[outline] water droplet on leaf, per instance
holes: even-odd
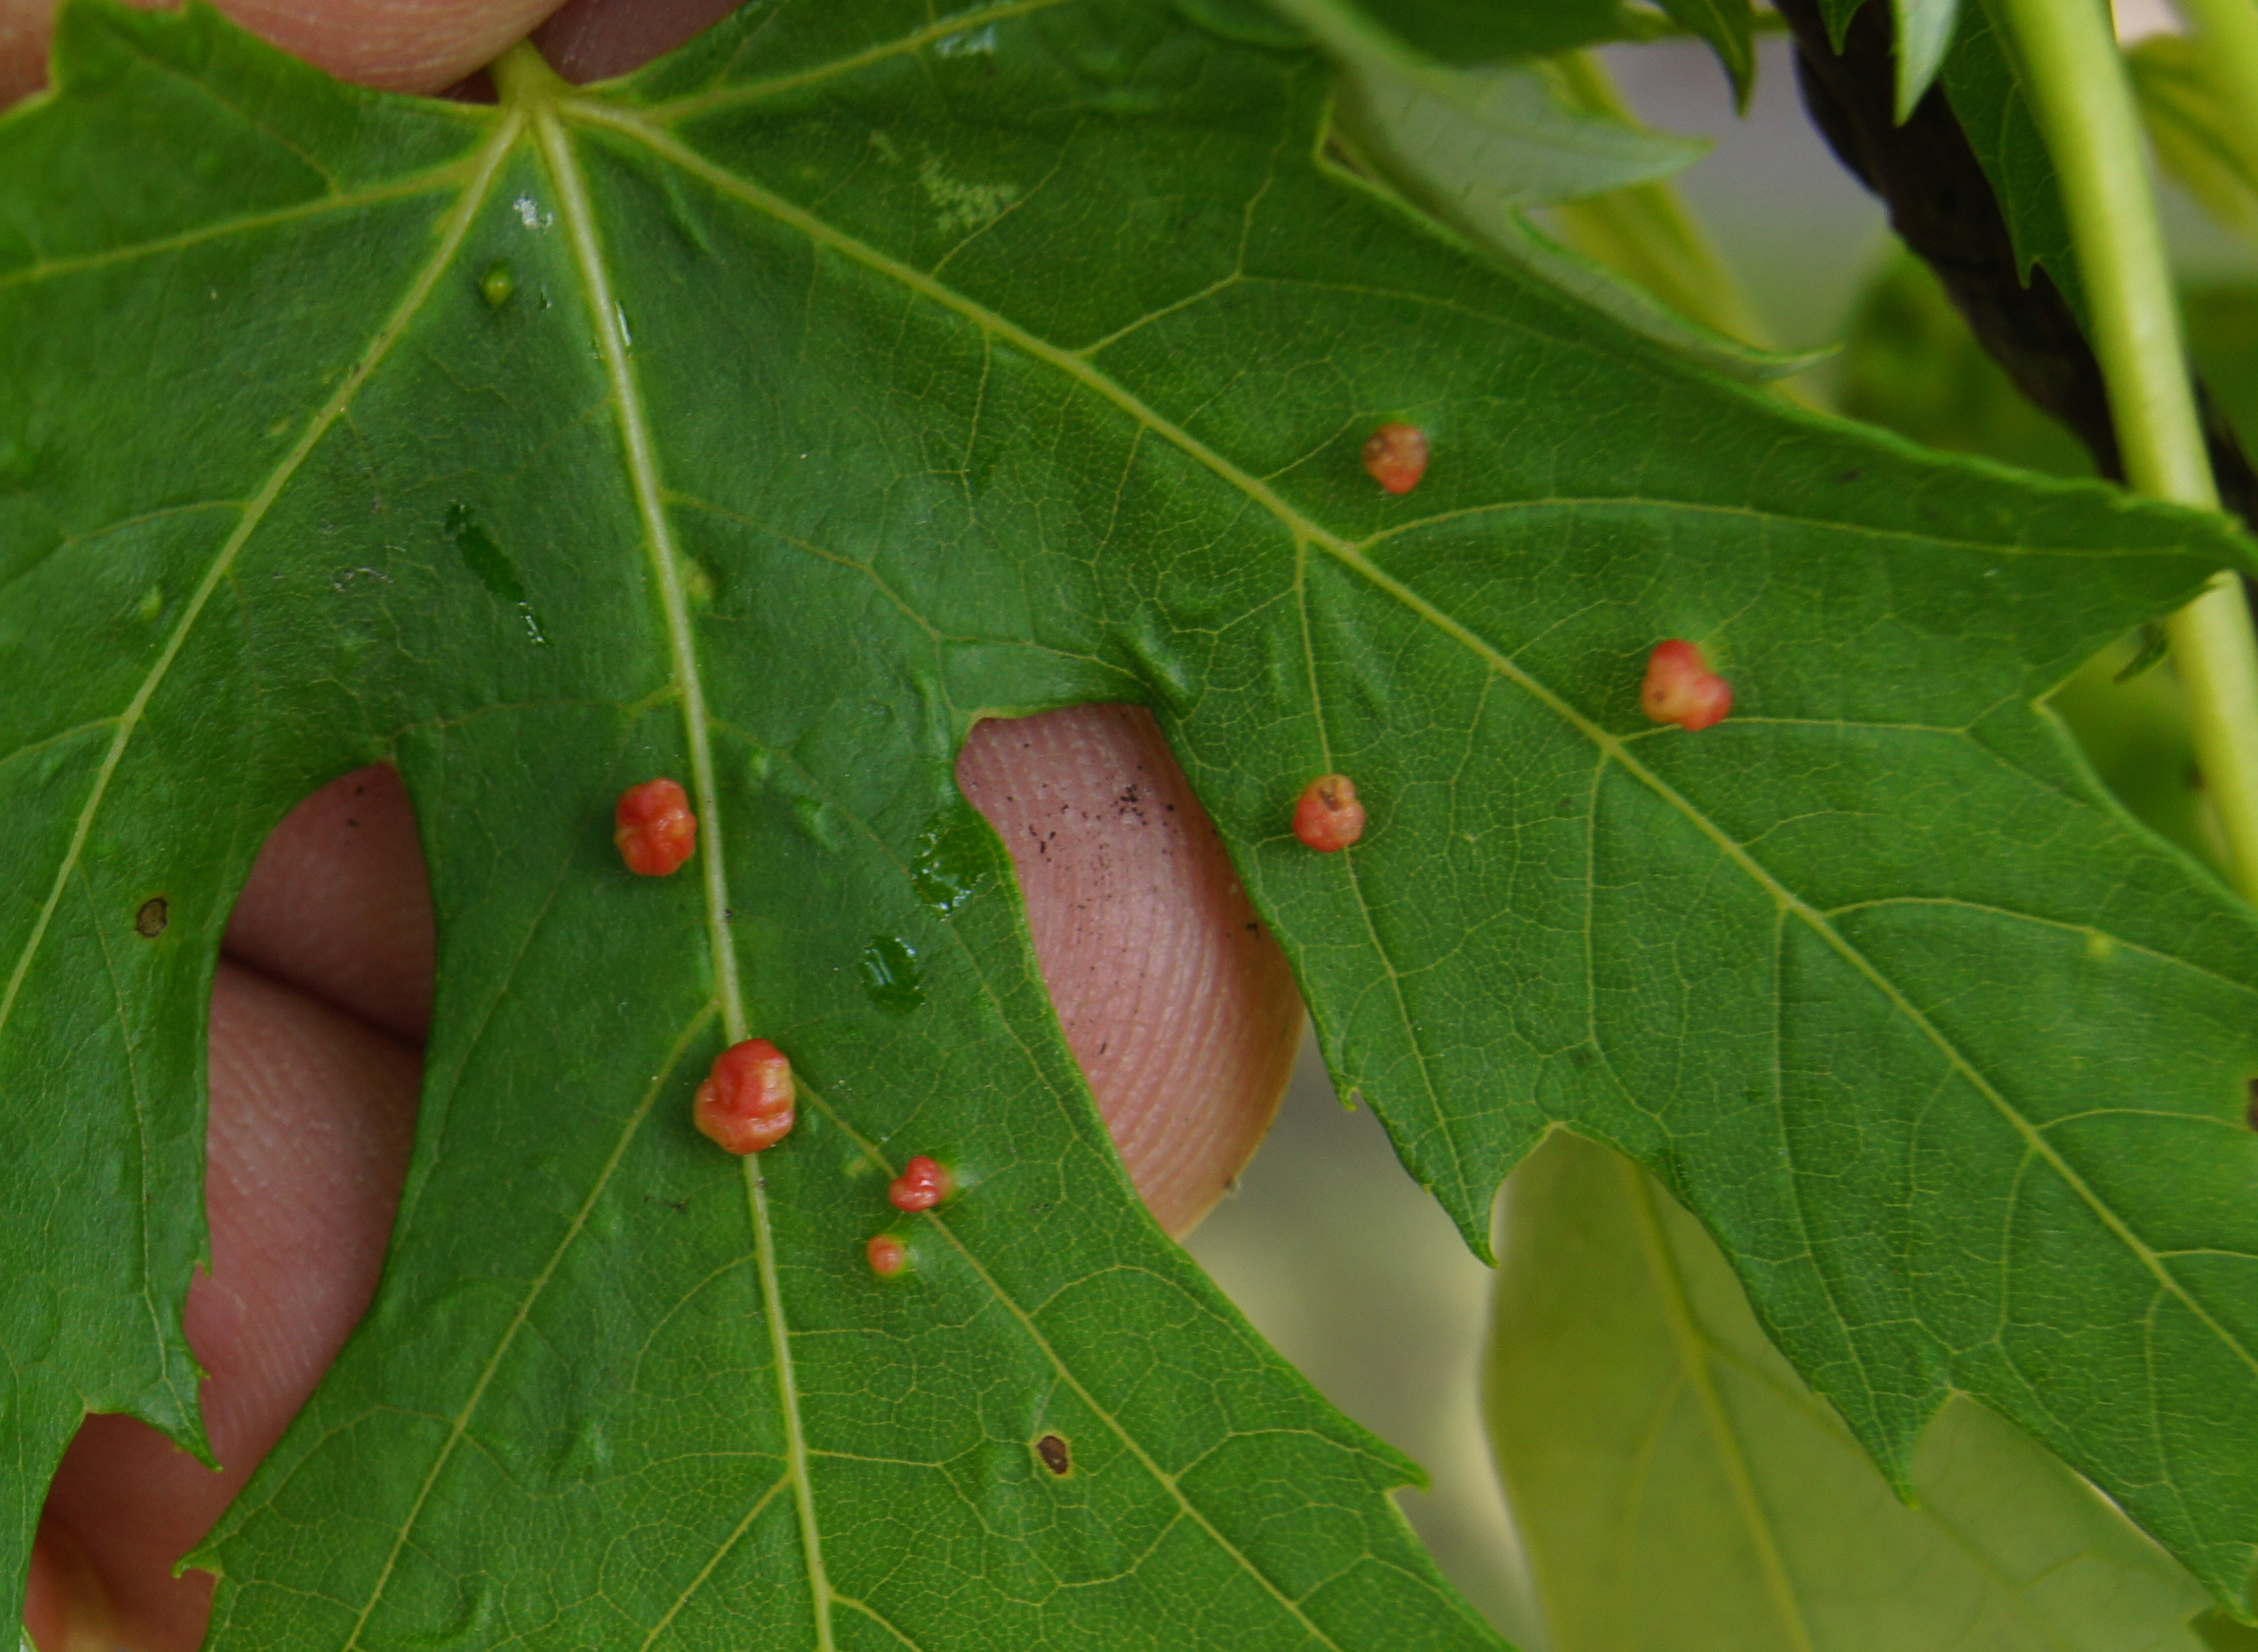
[[[949,917],[977,893],[989,874],[989,860],[979,835],[979,819],[968,809],[943,811],[928,822],[916,841],[910,870],[914,888],[922,902],[939,916]]]
[[[857,963],[864,993],[879,1007],[897,1016],[909,1015],[925,1001],[916,950],[902,937],[882,936],[872,939]]]

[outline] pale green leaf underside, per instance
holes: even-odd
[[[1461,70],[1431,62],[1397,43],[1343,0],[1278,0],[1278,7],[1341,64],[1368,124],[1420,170],[1433,169],[1436,160],[1463,193],[1479,189],[1489,209],[1516,209],[1574,200],[1672,176],[1707,153],[1709,141],[1672,135],[1604,115],[1570,108],[1554,91],[1541,66],[1512,64],[1480,70]]]
[[[1891,0],[1897,62],[1896,114],[1900,122],[1908,117],[1933,81],[1952,43],[1959,20],[1960,0]]]
[[[2206,70],[2206,44],[2182,35],[2157,34],[2141,42],[2126,54],[2126,66],[2142,117],[2160,165],[2201,203],[2220,222],[2246,235],[2258,233],[2258,176],[2253,176],[2251,146],[2240,140],[2237,129],[2241,118],[2230,97],[2223,96]]]
[[[1596,261],[1549,236],[1529,219],[1526,209],[1585,200],[1669,177],[1703,154],[1708,144],[1641,128],[1608,111],[1575,108],[1552,72],[1518,63],[1465,71],[1418,58],[1338,0],[1278,0],[1340,67],[1333,130],[1359,165],[1479,248],[1691,360],[1734,378],[1762,382],[1804,370],[1819,358],[1759,349],[1691,319]]]
[[[1650,1179],[1608,1150],[1562,1133],[1542,1144],[1510,1180],[1485,1388],[1490,1428],[1557,1652],[1605,1652],[1668,1645],[1686,1652],[2204,1652],[2188,1622],[2207,1602],[2191,1579],[2084,1483],[1995,1416],[1959,1398],[1925,1433],[1912,1464],[1913,1502],[1901,1502],[1841,1426],[1769,1345],[1717,1248]]]
[[[1202,32],[1160,6],[1023,3],[933,25],[914,6],[761,5],[611,93],[468,110],[345,91],[243,44],[215,21],[67,12],[62,95],[0,128],[0,779],[15,884],[0,893],[0,1055],[13,1184],[1,1303],[21,1460],[15,1537],[82,1406],[187,1417],[177,1304],[194,1249],[203,1001],[225,910],[265,830],[319,778],[390,754],[418,800],[442,922],[440,996],[420,1136],[386,1285],[366,1327],[215,1541],[223,1645],[1460,1646],[1486,1640],[1416,1556],[1381,1493],[1408,1471],[1317,1403],[1137,1213],[1040,997],[999,848],[954,793],[952,753],[977,716],[1110,697],[1152,703],[1300,970],[1331,1059],[1471,1236],[1501,1176],[1552,1119],[1572,1118],[1661,1171],[1730,1247],[1770,1329],[1872,1447],[1900,1460],[1949,1386],[1966,1386],[2090,1472],[2219,1588],[2238,1582],[2258,1527],[2248,1133],[2258,944],[2242,910],[2110,807],[2031,703],[2112,633],[2174,605],[2239,547],[2205,519],[1916,455],[1699,378],[1584,312],[1428,237],[1315,160],[1327,67]],[[741,1026],[784,1043],[814,1092],[800,1131],[749,1178],[688,1131],[686,1093]],[[655,771],[694,779],[707,835],[695,876],[631,880],[607,842],[611,797]],[[1738,717],[1694,739],[1637,717],[1639,665],[1660,636],[1696,637],[1739,683]],[[883,1285],[862,1264],[888,1163],[939,1150],[965,1167],[965,1198],[910,1226],[917,1273]],[[1311,856],[1283,829],[1300,785],[1331,767],[1356,775],[1374,824],[1347,856]],[[1426,425],[1437,458],[1416,495],[1390,501],[1355,463],[1364,434],[1392,415]],[[859,962],[881,942],[918,960],[922,1007],[869,997]],[[1045,1431],[1071,1441],[1076,1472],[1057,1481],[1033,1450]],[[132,916],[161,892],[172,926],[145,941]]]

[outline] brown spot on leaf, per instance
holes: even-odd
[[[169,924],[169,902],[164,896],[156,896],[147,901],[138,909],[134,923],[137,933],[144,937],[152,939],[162,934]]]
[[[1070,1473],[1072,1464],[1068,1446],[1063,1438],[1055,1434],[1046,1434],[1036,1443],[1036,1450],[1044,1465],[1053,1475],[1063,1477]]]

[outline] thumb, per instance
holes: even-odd
[[[555,0],[221,0],[219,8],[241,27],[346,81],[398,91],[435,92],[483,68],[558,8]],[[48,39],[57,0],[0,0],[0,109],[45,83]]]
[[[1020,879],[1038,958],[1062,1027],[1140,1194],[1162,1227],[1179,1236],[1199,1221],[1244,1166],[1270,1126],[1293,1062],[1303,1009],[1282,951],[1256,914],[1216,833],[1149,711],[1127,705],[1098,705],[977,725],[958,761],[959,786],[1003,838]]]

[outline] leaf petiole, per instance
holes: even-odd
[[[2203,509],[2220,508],[2188,374],[2176,303],[2131,92],[2105,10],[2056,0],[1999,0],[2027,80],[2024,88],[2053,162],[2091,310],[2094,337],[2129,484],[2137,492]],[[2198,760],[2228,845],[2232,880],[2246,897],[2258,899],[2258,644],[2238,579],[2221,572],[2202,594],[2167,621],[2167,633],[2187,699]]]

